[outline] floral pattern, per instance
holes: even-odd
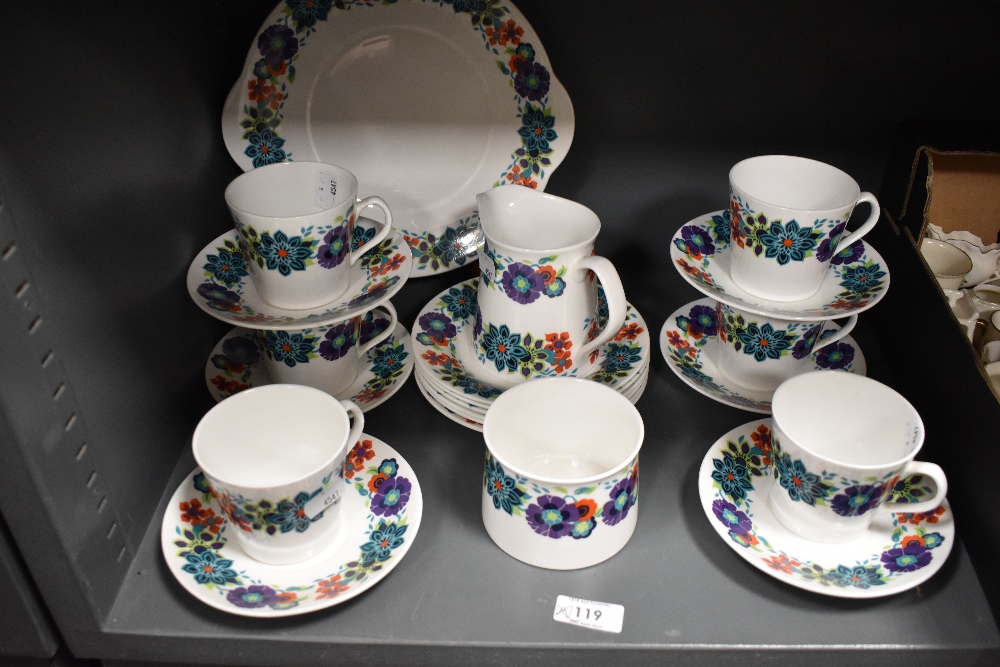
[[[508,79],[516,98],[516,117],[519,123],[509,164],[493,185],[515,184],[536,189],[552,164],[553,144],[559,140],[555,116],[548,100],[551,76],[546,66],[537,60],[535,48],[524,40],[525,31],[498,0],[423,0],[429,4],[450,5],[454,13],[467,15],[472,29],[481,35],[485,48],[495,57],[498,73]],[[396,0],[287,0],[275,22],[261,31],[256,46],[259,57],[246,84],[240,124],[246,144],[244,152],[254,168],[294,158],[279,133],[285,110],[296,80],[296,62],[314,34],[337,12],[395,4]],[[478,226],[474,220],[467,219],[447,228],[439,235],[401,230],[414,253],[417,270],[440,271],[460,266],[473,254],[476,244],[469,242],[469,231]]]
[[[569,268],[563,265],[557,268],[552,265],[559,256],[542,257],[538,262],[522,262],[500,255],[490,248],[488,242],[483,253],[493,264],[492,276],[483,271],[481,283],[492,289],[502,290],[508,298],[520,304],[531,304],[543,296],[554,298],[562,295],[566,287],[565,276]]]
[[[611,528],[627,517],[638,501],[638,459],[633,460],[623,471],[595,486],[586,486],[571,490],[562,486],[547,488],[517,474],[509,474],[491,454],[487,452],[483,479],[484,487],[496,510],[504,512],[512,517],[523,518],[537,535],[554,539],[568,537],[582,539],[589,537],[601,524]]]
[[[367,529],[362,531],[355,546],[356,555],[339,564],[332,564],[332,570],[293,585],[280,585],[254,578],[253,573],[260,565],[231,547],[229,530],[243,528],[238,522],[218,515],[212,505],[214,501],[226,507],[223,497],[213,492],[200,472],[193,474],[178,493],[183,499],[172,510],[178,518],[170,548],[176,550],[166,555],[178,578],[187,577],[207,594],[218,593],[220,604],[247,610],[259,609],[266,615],[276,612],[297,613],[302,605],[327,606],[329,602],[316,605],[318,601],[347,597],[356,589],[365,587],[381,576],[384,568],[393,566],[402,550],[414,536],[416,524],[411,525],[412,482],[399,464],[393,451],[383,445],[374,446],[371,440],[365,439],[366,445],[372,460],[380,460],[380,465],[344,470],[344,479],[362,500],[361,505],[367,512]],[[288,507],[279,502],[272,505],[270,511],[286,519],[275,524],[278,530],[299,530],[301,519],[292,519],[299,499],[288,499]],[[379,478],[378,491],[368,490],[373,478]],[[252,513],[257,520],[263,515],[258,508]],[[334,476],[336,483],[344,483],[340,477]],[[415,519],[419,523],[419,508]]]
[[[826,279],[816,297],[811,297],[807,304],[786,309],[779,305],[771,309],[774,316],[795,319],[806,317],[810,319],[835,318],[870,307],[881,297],[888,285],[889,274],[879,255],[861,240],[839,249],[836,245],[844,231],[843,225],[831,220],[816,221],[816,227],[806,228],[798,223],[758,220],[736,206],[682,226],[674,236],[671,256],[676,268],[691,282],[711,295],[718,295],[728,303],[753,309],[755,303],[752,297],[747,301],[738,293],[739,289],[728,276],[728,253],[731,246],[750,247],[761,256],[786,264],[815,255],[822,261],[829,258],[835,280]]]
[[[763,534],[755,518],[754,508],[759,501],[767,504],[768,477],[774,472],[783,488],[795,489],[801,501],[820,504],[831,498],[834,505],[840,504],[860,514],[871,509],[872,489],[879,485],[855,483],[851,486],[840,488],[845,480],[836,480],[822,472],[812,473],[783,453],[777,443],[772,444],[770,420],[744,425],[727,436],[725,445],[709,454],[711,466],[702,467],[706,485],[715,491],[712,499],[702,496],[706,509],[739,550],[746,549],[764,568],[820,588],[849,589],[861,592],[888,585],[897,579],[931,564],[935,558],[934,550],[944,544],[948,537],[933,527],[947,511],[943,506],[927,514],[893,513],[888,544],[875,553],[865,554],[855,562],[823,563],[782,551]],[[893,478],[882,495],[899,486]],[[792,481],[792,474],[799,475],[802,484]],[[773,468],[765,462],[773,457]],[[803,475],[810,475],[806,482]]]

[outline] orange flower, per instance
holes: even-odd
[[[384,481],[388,479],[388,475],[384,473],[377,473],[371,477],[368,481],[367,485],[369,490],[373,493],[377,493],[381,485]]]
[[[592,519],[597,510],[597,502],[591,499],[583,499],[575,503],[576,508],[580,511],[580,520],[587,520]]]

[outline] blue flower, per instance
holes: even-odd
[[[841,280],[840,285],[844,287],[851,292],[860,295],[868,294],[881,285],[882,279],[887,274],[880,267],[879,263],[870,263],[866,265],[846,267],[841,275]]]
[[[248,144],[243,153],[251,159],[254,168],[274,163],[282,162],[288,157],[282,147],[286,141],[267,128],[263,128],[258,132],[252,132],[247,135]]]
[[[802,461],[793,461],[789,455],[782,453],[775,458],[775,473],[777,482],[787,491],[790,498],[795,501],[800,501],[815,507],[817,501],[826,499],[833,487],[823,481],[819,475],[807,471]]]
[[[371,363],[371,372],[378,377],[383,378],[391,377],[395,373],[399,371],[403,368],[403,360],[407,358],[408,354],[400,343],[399,345],[380,347],[373,350],[369,353],[369,359]]]
[[[458,377],[453,385],[462,389],[464,393],[471,395],[478,395],[487,398],[493,398],[501,393],[498,389],[473,377],[464,374]]]
[[[492,456],[488,455],[484,475],[484,484],[496,509],[500,509],[512,516],[514,507],[521,507],[523,500],[524,492],[519,488],[515,479],[507,475],[504,469]]]
[[[326,21],[328,17],[328,13],[331,6],[332,0],[286,0],[286,5],[291,11],[291,17],[296,26],[296,32],[300,32],[304,29],[312,28],[316,25],[317,21]]]
[[[298,333],[292,333],[280,331],[267,331],[263,332],[265,347],[268,353],[275,361],[282,362],[289,367],[293,367],[298,363],[309,363],[310,355],[314,352],[316,338]]]
[[[205,270],[213,275],[216,279],[228,285],[241,282],[241,278],[248,275],[244,258],[241,252],[232,252],[219,248],[218,255],[206,255],[207,262],[204,266]]]
[[[398,471],[398,464],[395,458],[388,459],[384,459],[380,464],[378,468],[378,473],[387,475],[388,477],[392,477],[396,475]]]
[[[766,249],[765,257],[777,259],[779,265],[784,265],[792,261],[803,261],[816,246],[814,231],[811,227],[800,227],[797,221],[793,220],[784,225],[779,222],[772,222],[767,232],[758,234],[757,238]]]
[[[238,573],[231,567],[233,563],[230,559],[221,558],[213,551],[207,550],[200,553],[189,552],[183,555],[187,563],[181,569],[186,572],[194,575],[195,581],[200,584],[212,584],[221,585],[238,582]]]
[[[525,147],[531,150],[547,151],[549,147],[549,142],[554,141],[558,135],[554,129],[555,117],[550,114],[546,114],[543,108],[527,103],[521,116],[523,124],[517,133],[522,137]]]
[[[280,501],[276,504],[275,511],[264,515],[265,521],[279,527],[282,533],[287,533],[293,530],[300,533],[306,531],[314,521],[322,518],[323,512],[314,517],[305,516],[305,506],[308,501],[320,493],[321,488],[310,494],[303,492],[298,493],[294,499],[287,499]]]
[[[829,581],[835,585],[843,588],[852,587],[863,589],[867,589],[873,586],[885,584],[880,566],[867,567],[860,565],[853,566],[839,565],[835,570],[831,570],[823,575],[824,579]]]
[[[403,545],[404,541],[403,536],[409,526],[394,524],[388,524],[383,521],[369,536],[369,541],[361,546],[362,556],[365,563],[388,560],[391,556],[393,550]]]
[[[460,288],[456,287],[449,288],[448,292],[441,299],[445,304],[446,308],[453,318],[460,320],[465,320],[474,316],[477,310],[477,290],[467,285]]]
[[[744,346],[744,353],[753,356],[759,363],[768,359],[779,359],[785,351],[791,347],[791,343],[785,330],[776,331],[770,323],[765,323],[762,327],[756,323],[750,323],[745,330],[739,331],[736,335]]]
[[[377,235],[377,229],[373,227],[363,227],[359,225],[355,225],[353,230],[351,242],[351,251],[355,251],[362,247],[366,243],[372,240]]]
[[[512,372],[516,371],[519,363],[529,360],[531,356],[530,352],[521,344],[521,334],[511,333],[507,325],[495,326],[490,322],[480,339],[480,346],[487,359],[493,362],[498,372],[508,371]]]
[[[300,236],[288,237],[283,231],[277,231],[273,237],[266,232],[261,234],[258,252],[264,259],[269,270],[278,270],[281,275],[286,276],[290,275],[292,271],[304,271],[306,267],[305,261],[313,255],[312,242],[308,241],[304,242]]]
[[[642,358],[642,348],[638,346],[628,344],[608,343],[606,349],[606,353],[601,367],[607,371],[625,371],[631,369],[633,365],[639,363]]]
[[[711,475],[712,479],[720,485],[724,493],[735,500],[741,500],[746,498],[748,492],[754,489],[751,479],[751,474],[745,460],[741,458],[732,456],[729,452],[723,452],[723,459],[712,459],[714,470]]]

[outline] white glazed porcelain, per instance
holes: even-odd
[[[588,567],[610,558],[624,547],[635,530],[638,508],[638,458],[644,435],[642,418],[634,406],[614,390],[588,380],[573,378],[542,378],[513,387],[495,400],[482,424],[487,450],[482,495],[482,512],[485,528],[497,546],[514,558],[539,567],[562,570]]]
[[[951,243],[931,238],[925,238],[921,241],[920,252],[936,279],[943,289],[957,289],[964,283],[969,272],[973,270],[973,262],[967,254]]]
[[[948,489],[944,471],[936,464],[914,460],[924,441],[924,426],[914,407],[894,390],[874,380],[852,374],[821,371],[802,374],[787,380],[776,390],[772,404],[774,481],[770,494],[770,507],[776,518],[792,532],[808,540],[832,544],[848,542],[864,534],[875,516],[884,512],[929,512],[941,505]]]
[[[222,136],[232,157],[245,171],[272,162],[314,160],[346,165],[360,178],[363,196],[377,193],[389,203],[397,229],[412,245],[416,278],[466,266],[480,245],[474,194],[498,183],[523,184],[541,190],[568,152],[574,135],[574,110],[565,89],[556,78],[539,36],[514,4],[410,1],[307,3],[293,9],[280,2],[264,22],[249,48],[241,74],[233,86],[222,110]]]
[[[364,433],[348,453],[342,478],[335,478],[345,496],[335,537],[328,547],[308,560],[290,565],[270,565],[247,556],[234,536],[241,528],[215,512],[212,494],[201,468],[196,468],[178,487],[167,504],[161,527],[161,546],[166,566],[181,586],[197,600],[223,612],[247,617],[274,618],[304,614],[335,606],[352,599],[381,582],[406,555],[420,528],[423,504],[422,492],[414,471],[401,454],[378,439]]]
[[[477,195],[485,244],[479,260],[478,314],[474,329],[475,347],[484,375],[506,386],[554,373],[583,377],[594,368],[589,355],[611,339],[625,320],[627,304],[620,278],[611,262],[592,253],[601,224],[595,213],[581,204],[523,187],[496,188]],[[604,290],[608,318],[602,329],[598,319],[598,285],[595,274]],[[554,354],[535,355],[531,341],[546,341]]]
[[[734,383],[756,391],[774,392],[783,381],[795,375],[815,368],[816,360],[814,354],[848,335],[857,324],[857,314],[851,315],[843,326],[834,326],[828,321],[802,322],[754,314],[718,302],[716,308],[718,339],[717,367]]]
[[[234,532],[244,552],[263,563],[290,564],[306,560],[326,548],[336,534],[341,498],[340,476],[349,445],[357,441],[365,424],[361,408],[348,401],[340,401],[320,390],[299,385],[278,384],[248,389],[217,404],[201,419],[193,435],[192,450],[225,517],[239,529]]]
[[[318,162],[271,163],[239,176],[226,187],[225,199],[240,235],[250,274],[262,299],[273,306],[289,309],[307,309],[331,302],[346,291],[350,283],[350,269],[364,253],[381,243],[393,224],[387,203],[374,195],[358,201],[358,180],[352,173],[339,166]],[[375,236],[356,249],[352,249],[356,214],[370,205],[378,206],[385,214],[385,223]]]
[[[792,320],[810,321],[843,317],[870,309],[884,298],[890,281],[889,269],[880,254],[863,240],[840,246],[840,250],[833,254],[818,291],[809,297],[798,301],[776,301],[751,294],[734,282],[730,276],[732,246],[731,212],[727,209],[699,216],[680,227],[671,239],[670,256],[675,268],[686,281],[701,292],[721,302],[752,312]]]
[[[405,328],[397,323],[390,336],[364,354],[360,370],[350,386],[335,394],[339,400],[351,400],[367,412],[393,397],[406,382],[414,369],[414,357],[411,339]],[[218,401],[255,386],[270,385],[273,381],[264,365],[261,352],[253,330],[237,327],[230,330],[215,346],[205,363],[205,383],[212,397]],[[363,345],[389,327],[388,313],[374,308],[363,316],[359,341]]]
[[[395,308],[388,300],[377,308],[388,315],[389,323],[382,332],[362,344],[360,338],[363,315],[356,315],[346,320],[313,328],[284,330],[257,330],[255,334],[263,354],[263,361],[272,383],[297,384],[318,388],[332,395],[336,395],[351,386],[360,372],[368,352],[392,335],[398,319]]]
[[[702,298],[682,306],[668,317],[661,328],[658,339],[661,352],[670,369],[686,384],[700,393],[723,404],[758,413],[770,414],[773,391],[756,391],[731,382],[719,369],[717,359],[719,350],[716,302],[709,298]],[[821,339],[818,350],[811,357],[814,363],[810,370],[838,370],[864,375],[867,369],[865,357],[858,343],[849,335],[829,345]]]
[[[944,232],[940,226],[930,223],[927,227],[927,232],[930,237],[949,243],[967,254],[974,267],[968,271],[965,280],[965,286],[973,287],[992,277],[996,277],[1000,268],[998,264],[1000,260],[1000,243],[986,243],[976,235],[967,231],[960,231]]]
[[[876,198],[870,192],[862,192],[853,178],[835,167],[811,159],[782,155],[750,157],[738,163],[730,171],[730,211],[732,216],[731,279],[749,293],[778,302],[798,301],[809,298],[820,289],[832,258],[838,250],[859,240],[872,229],[878,220],[880,211]],[[852,211],[859,202],[869,203],[871,210],[868,219],[852,232],[844,231]]]
[[[789,585],[826,596],[857,599],[876,598],[904,592],[924,583],[944,565],[955,542],[955,524],[949,503],[944,499],[940,506],[926,513],[880,513],[862,535],[850,542],[834,545],[806,540],[785,528],[773,515],[768,500],[772,479],[772,419],[760,419],[734,428],[716,441],[706,454],[698,471],[697,484],[701,505],[709,522],[719,537],[739,557],[763,573]]]

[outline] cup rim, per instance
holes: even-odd
[[[251,388],[228,397],[218,403],[202,416],[192,435],[191,446],[193,456],[201,471],[210,479],[229,486],[242,489],[264,490],[287,486],[297,485],[331,466],[337,464],[337,460],[346,454],[346,447],[350,445],[348,441],[349,431],[344,435],[344,441],[334,453],[310,471],[290,480],[283,481],[279,484],[247,484],[228,479],[209,470],[199,455],[199,433],[204,437],[203,428],[206,419],[214,412],[217,416],[234,408],[235,403],[242,403],[255,399],[259,394],[293,391],[302,394],[311,394],[316,398],[333,406],[345,413],[345,417],[350,425],[350,416],[339,400],[322,390],[304,385],[288,383],[276,383]],[[232,403],[233,399],[240,399]]]
[[[814,213],[839,212],[846,208],[855,206],[862,192],[860,186],[852,176],[839,168],[830,164],[810,158],[784,154],[752,156],[741,160],[731,167],[729,174],[729,183],[732,189],[736,190],[746,198],[754,199],[767,206],[790,211],[800,211]],[[738,169],[752,162],[763,162],[769,160],[790,160],[827,169],[841,178],[849,185],[853,193],[853,197],[842,204],[834,206],[819,208],[813,208],[789,206],[769,200],[751,192],[745,187],[738,183],[734,174]]]
[[[533,379],[507,390],[494,400],[487,412],[483,422],[483,434],[488,452],[506,469],[536,482],[552,485],[583,485],[602,480],[628,467],[638,456],[644,441],[645,432],[643,419],[637,408],[626,398],[612,388],[589,379],[580,378],[551,377]],[[535,385],[533,390],[540,390],[542,383],[556,384],[577,383],[587,383],[589,392],[591,384],[598,393],[605,393],[608,401],[616,401],[634,416],[638,430],[636,443],[626,456],[613,466],[608,466],[600,473],[580,478],[563,478],[540,475],[528,471],[519,466],[513,464],[505,457],[497,452],[490,438],[491,412],[493,421],[499,418],[493,407],[499,403],[501,407],[515,398],[503,398],[510,396],[512,392],[521,393],[526,390],[517,391],[521,388]]]
[[[270,219],[279,221],[307,219],[314,216],[321,216],[326,214],[331,210],[345,204],[356,204],[358,185],[358,180],[355,174],[342,166],[330,163],[318,161],[288,161],[273,163],[255,168],[240,174],[230,181],[224,192],[224,198],[227,205],[231,210],[244,215]],[[236,188],[241,187],[249,180],[256,178],[264,178],[259,175],[273,172],[277,169],[296,170],[302,170],[307,167],[314,168],[318,166],[330,168],[349,180],[351,185],[341,202],[336,201],[326,209],[291,215],[267,215],[244,208],[233,203]],[[355,217],[359,217],[361,212],[355,211]]]
[[[501,246],[513,253],[535,254],[540,253],[565,253],[594,243],[602,228],[602,224],[598,215],[591,209],[585,205],[575,201],[547,193],[529,189],[525,192],[514,190],[517,194],[512,194],[512,198],[520,200],[526,196],[533,197],[538,195],[549,201],[559,202],[573,208],[577,211],[587,214],[592,220],[594,227],[593,231],[584,239],[568,244],[554,246],[526,247],[507,242],[491,234],[487,229],[495,225],[483,220],[482,211],[487,199],[493,196],[502,186],[498,186],[478,194],[476,198],[480,216],[479,225],[484,237],[489,239],[493,245]],[[509,186],[508,187],[522,188],[525,186]]]
[[[815,378],[822,376],[860,386],[878,387],[877,391],[887,395],[894,395],[909,411],[919,429],[921,437],[912,451],[896,459],[870,464],[852,462],[818,453],[809,446],[796,440],[795,446],[816,458],[834,465],[862,471],[875,471],[896,468],[914,460],[922,448],[926,435],[926,429],[921,416],[909,400],[889,386],[866,376],[834,370],[817,370],[797,375],[785,381],[775,390],[772,400],[772,418],[774,427],[779,427],[779,393],[792,392],[805,394],[797,385],[810,382]]]

